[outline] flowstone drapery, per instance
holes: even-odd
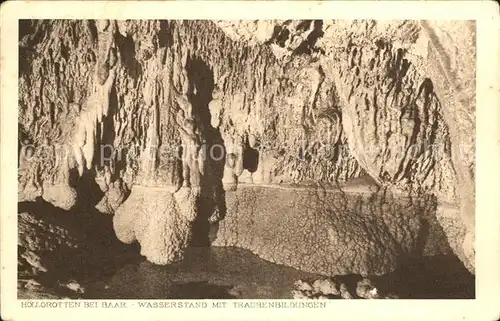
[[[387,274],[408,257],[454,252],[470,271],[474,272],[474,126],[475,34],[473,22],[372,21],[288,20],[257,21],[53,20],[20,22],[19,128],[19,201],[44,200],[64,210],[82,212],[91,207],[113,216],[115,234],[123,243],[140,243],[142,253],[151,262],[165,265],[181,259],[189,245],[220,245],[247,248],[267,260],[313,272],[327,274]]]

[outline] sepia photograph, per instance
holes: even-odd
[[[474,298],[474,263],[475,21],[279,20],[19,20],[19,81],[18,294],[20,298],[281,299]]]
[[[207,5],[195,4],[201,9],[192,17],[149,8],[153,16],[132,14],[130,3],[120,15],[112,14],[111,4],[94,16],[83,4],[81,14],[32,13],[9,20],[13,26],[2,25],[2,297],[2,309],[6,309],[6,288],[19,311],[56,310],[60,308],[110,308],[127,316],[127,308],[170,313],[165,308],[200,312],[231,307],[234,315],[257,308],[294,315],[294,310],[331,310],[330,300],[390,300],[394,302],[453,299],[474,303],[489,276],[482,271],[499,260],[481,244],[496,241],[487,234],[488,225],[476,234],[476,224],[489,225],[478,213],[499,211],[484,200],[495,201],[494,182],[500,175],[486,166],[498,166],[498,156],[490,143],[498,138],[479,138],[500,120],[495,102],[479,98],[479,88],[499,86],[480,74],[479,60],[488,40],[479,39],[480,20],[430,15],[427,20],[415,15],[393,19],[349,15],[328,17],[326,3],[310,7],[326,17],[298,13],[297,1],[289,13],[253,15],[257,9],[248,4],[249,18],[218,14],[217,8],[201,18]],[[498,67],[499,41],[491,38],[491,75]],[[482,126],[476,106],[493,109]],[[16,60],[6,58],[6,35],[13,37],[9,51]],[[499,226],[491,215],[490,231]],[[457,314],[466,307],[457,301]],[[14,186],[17,176],[17,203]]]

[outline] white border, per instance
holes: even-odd
[[[1,315],[3,320],[38,320],[46,318],[53,320],[86,320],[111,318],[161,320],[219,320],[270,319],[294,320],[309,319],[406,319],[495,320],[500,316],[499,300],[500,240],[499,206],[500,192],[500,113],[498,95],[500,87],[499,80],[500,38],[498,8],[493,1],[391,1],[385,2],[353,1],[349,2],[339,1],[320,2],[312,1],[293,2],[289,1],[182,1],[154,2],[132,1],[90,1],[86,2],[58,1],[9,1],[2,4],[0,9],[1,37],[1,124],[0,128],[1,154],[0,217],[1,221]],[[17,144],[17,131],[15,127],[17,117],[18,33],[18,20],[31,18],[118,19],[312,19],[320,18],[341,19],[416,19],[477,20],[477,146],[476,245],[476,300],[400,300],[360,301],[336,300],[328,302],[328,309],[179,309],[20,309],[16,299],[17,283],[16,269],[17,215],[17,166],[16,162]]]

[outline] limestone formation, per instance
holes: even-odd
[[[475,33],[474,22],[339,20],[178,21],[156,20],[27,20],[20,22],[18,202],[48,202],[66,213],[107,213],[117,238],[125,244],[139,243],[140,253],[153,263],[165,265],[182,260],[188,247],[198,242],[213,246],[234,246],[249,250],[266,260],[322,275],[382,275],[392,272],[409,258],[453,253],[474,273],[475,203]],[[20,257],[40,271],[53,269],[29,246],[28,235],[41,233],[24,213],[20,224],[26,227],[20,241],[27,250]],[[322,290],[320,296],[339,295],[349,299],[357,290],[320,282],[310,285]],[[375,297],[377,292],[363,283],[357,296]],[[54,237],[64,239],[64,232]]]
[[[318,292],[327,295],[339,295],[340,291],[337,285],[333,280],[329,279],[319,279],[315,281],[314,280],[313,286],[316,292]]]
[[[294,283],[294,290],[291,291],[291,295],[293,299],[377,299],[398,299],[399,297],[392,292],[382,291],[377,287],[371,279],[363,278],[358,281],[354,284],[348,286],[342,279],[346,280],[345,277],[339,276],[335,276],[325,279],[318,279],[314,281],[312,286],[306,281],[299,280]]]
[[[432,211],[435,206],[435,200],[423,196],[421,200],[396,198],[379,194],[369,196],[358,193],[353,193],[347,196],[339,191],[329,191],[319,188],[270,188],[254,187],[226,193],[227,209],[226,218],[218,224],[218,232],[213,244],[219,246],[239,246],[247,249],[269,261],[294,267],[308,272],[331,275],[344,274],[380,275],[392,272],[403,257],[421,253],[424,247],[421,243],[421,219],[418,213]]]
[[[362,298],[369,299],[375,299],[379,298],[379,295],[378,290],[372,282],[372,281],[366,278],[363,279],[357,283],[356,292],[357,296]]]

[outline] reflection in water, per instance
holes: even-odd
[[[311,282],[321,276],[303,272],[287,267],[264,261],[248,251],[234,248],[196,248],[190,249],[183,261],[167,266],[158,266],[145,261],[126,265],[117,271],[110,279],[94,283],[87,287],[86,298],[93,299],[250,299],[291,299],[291,291],[294,287],[293,283],[300,279]],[[425,259],[409,263],[404,269],[400,269],[393,274],[380,277],[373,277],[380,290],[396,293],[401,298],[474,298],[474,278],[456,257],[430,257]],[[354,286],[361,276],[347,276],[338,279],[348,285]]]

